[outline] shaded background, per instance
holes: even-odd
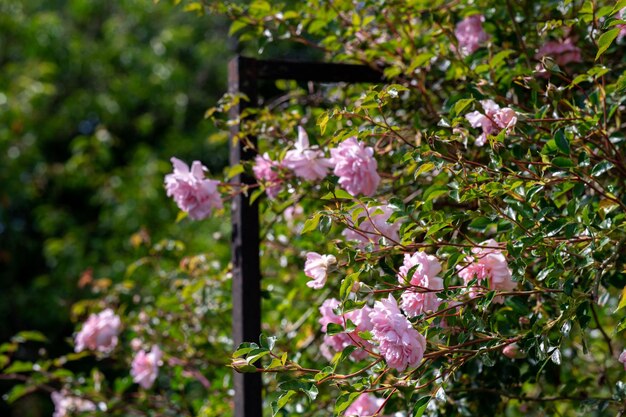
[[[164,193],[163,175],[172,170],[168,159],[174,155],[184,160],[199,159],[214,173],[220,173],[228,158],[226,138],[202,117],[226,89],[226,62],[232,54],[227,43],[228,21],[207,16],[201,18],[167,2],[154,3],[148,0],[0,0],[0,280],[0,343],[23,329],[38,329],[49,337],[51,354],[68,351],[66,340],[75,328],[69,317],[72,303],[91,294],[84,285],[107,286],[123,277],[126,266],[137,258],[137,240],[159,241],[174,232],[192,249],[207,248],[217,226],[210,221],[199,224],[188,222],[175,223],[177,207]],[[42,412],[28,396],[31,407],[16,406],[13,415],[51,415],[44,403]],[[0,415],[9,415],[8,406],[0,400]],[[22,352],[27,357],[36,352]]]

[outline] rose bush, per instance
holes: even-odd
[[[232,33],[263,48],[278,40],[290,40],[322,50],[328,60],[360,62],[380,71],[388,82],[378,85],[308,85],[306,90],[286,82],[273,86],[282,99],[263,103],[244,120],[228,120],[225,112],[240,96],[227,95],[208,115],[221,127],[241,123],[243,134],[259,137],[256,158],[229,169],[210,192],[226,204],[230,195],[244,193],[261,202],[264,311],[264,334],[234,349],[231,366],[238,372],[263,372],[271,415],[508,415],[582,415],[625,412],[624,343],[626,208],[625,109],[626,91],[622,34],[624,0],[617,3],[552,1],[518,3],[485,1],[308,1],[293,6],[257,0],[246,6],[222,2],[186,2],[189,9],[228,14],[233,20]],[[205,345],[184,342],[200,329],[209,340],[220,340],[198,317],[220,308],[206,287],[218,293],[227,287],[228,269],[215,268],[214,275],[168,288],[173,301],[152,311],[175,325],[152,329],[150,319],[140,327],[144,299],[116,298],[116,306],[132,305],[138,312],[129,314],[122,339],[136,336],[163,350],[163,365],[156,370],[156,356],[140,367],[149,371],[150,379],[136,378],[149,391],[153,376],[176,411],[187,399],[177,388],[182,378],[191,378],[210,390],[218,374],[208,367]],[[96,380],[72,388],[111,409],[114,401],[90,390]],[[257,177],[253,187],[224,181],[242,171]],[[199,201],[196,187],[187,187],[183,201]],[[191,290],[192,310],[175,302]],[[129,402],[126,408],[150,409],[154,404]],[[171,321],[171,310],[192,323]],[[192,210],[171,191],[182,211]],[[181,346],[164,341],[174,332]]]

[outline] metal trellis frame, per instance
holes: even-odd
[[[257,341],[261,332],[261,288],[259,218],[258,200],[251,203],[249,195],[239,193],[232,199],[232,298],[233,309],[232,316],[232,335],[235,346],[243,342]],[[260,60],[238,56],[229,61],[229,93],[244,93],[250,101],[241,101],[231,109],[231,119],[239,119],[245,107],[255,107],[258,102],[258,93],[257,89],[259,80],[289,80],[334,83],[338,82],[355,83],[373,83],[382,81],[382,73],[364,65],[286,61],[280,60]],[[262,417],[262,392],[261,373],[240,373],[234,372],[234,417]],[[230,143],[230,165],[234,166],[253,159],[256,155],[255,150],[257,142],[256,137],[247,137],[246,141],[234,139],[240,131],[240,126],[236,125],[231,128]],[[240,184],[255,184],[256,180],[250,175],[244,172],[234,177],[232,182]]]

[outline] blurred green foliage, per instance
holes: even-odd
[[[0,339],[5,339],[19,329],[30,328],[46,329],[48,335],[69,333],[66,324],[69,305],[81,296],[77,286],[80,276],[118,279],[135,254],[129,237],[138,232],[155,241],[176,229],[177,236],[190,238],[189,225],[173,225],[177,207],[166,198],[162,185],[163,174],[171,170],[167,161],[173,154],[183,159],[201,159],[213,172],[221,170],[228,160],[224,134],[215,134],[214,128],[202,119],[205,110],[224,91],[227,53],[226,24],[217,18],[200,19],[167,2],[155,4],[148,0],[122,0],[113,2],[102,0],[27,0],[16,2],[1,0],[0,5],[0,209],[0,267],[4,289],[0,295]],[[208,222],[193,226],[195,232],[188,248],[195,251],[207,244],[215,227]]]

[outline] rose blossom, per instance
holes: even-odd
[[[96,350],[105,353],[109,353],[114,349],[118,342],[118,335],[121,329],[121,319],[110,309],[106,309],[98,314],[91,314],[75,338],[75,351],[80,352],[86,349],[91,350]]]
[[[484,20],[484,16],[477,14],[475,14],[464,19],[457,24],[454,32],[459,45],[459,50],[462,56],[466,56],[471,54],[481,47],[481,45],[489,39],[488,34],[483,30],[482,23]]]
[[[217,188],[219,181],[204,178],[204,173],[207,169],[198,161],[193,161],[192,165],[190,170],[187,164],[174,157],[170,159],[174,168],[174,172],[165,176],[165,185],[168,196],[173,197],[177,205],[182,211],[187,212],[190,218],[194,220],[200,220],[209,216],[213,209],[220,209],[223,205],[220,195]]]
[[[492,239],[480,243],[481,247],[476,247],[471,250],[475,256],[466,257],[466,261],[470,264],[464,267],[458,265],[459,275],[464,281],[466,285],[474,279],[483,280],[488,280],[488,286],[490,290],[495,290],[510,291],[516,288],[517,284],[512,279],[512,275],[505,257],[500,249],[484,248],[484,246],[497,247],[499,243]],[[493,301],[499,303],[503,303],[503,297],[495,297]],[[473,297],[477,289],[473,288],[470,294]]]
[[[400,284],[406,284],[410,270],[414,267],[416,267],[409,282],[409,284],[420,288],[409,288],[401,295],[401,306],[404,311],[409,317],[413,317],[428,311],[436,311],[440,305],[440,301],[437,297],[435,292],[426,290],[443,290],[443,280],[436,276],[442,269],[442,268],[436,257],[432,256],[420,251],[410,255],[405,253],[403,265],[400,268],[397,276]]]
[[[141,350],[135,354],[131,365],[131,369],[130,373],[135,383],[137,383],[145,389],[151,388],[158,375],[158,369],[162,364],[161,360],[162,356],[162,353],[159,347],[155,345],[147,354],[144,350]]]
[[[314,279],[306,284],[313,289],[319,289],[323,287],[326,282],[328,268],[332,265],[336,263],[336,258],[332,255],[321,255],[315,252],[308,252],[304,270],[306,276]]]
[[[379,185],[380,177],[377,172],[377,163],[375,158],[373,157],[374,151],[372,147],[365,147],[364,143],[357,140],[356,137],[350,137],[342,142],[335,148],[330,150],[332,156],[331,161],[335,165],[334,170],[334,174],[339,177],[339,182],[340,186],[353,196],[360,194],[367,196],[373,195]]]
[[[578,63],[582,62],[581,51],[573,42],[571,38],[566,38],[565,40],[557,41],[548,41],[538,50],[535,56],[536,60],[546,56],[551,57],[558,66],[565,66],[570,63]]]
[[[355,325],[356,329],[349,333],[340,333],[331,335],[325,334],[322,346],[320,350],[323,356],[328,360],[332,360],[335,352],[339,352],[349,346],[362,346],[371,351],[372,346],[371,343],[361,338],[358,334],[360,332],[370,331],[372,327],[369,315],[372,310],[368,305],[360,309],[351,311],[341,316],[337,314],[333,311],[341,305],[337,299],[331,298],[324,301],[319,310],[322,317],[318,320],[322,327],[322,332],[326,333],[328,324],[333,323],[344,327],[348,320],[352,321]],[[361,360],[366,358],[369,354],[362,348],[357,348],[351,355],[354,360]]]
[[[358,247],[363,248],[371,241],[377,248],[380,237],[384,237],[389,241],[388,244],[393,244],[400,241],[399,232],[401,224],[397,220],[393,223],[387,223],[393,212],[390,206],[385,206],[373,206],[367,207],[367,214],[364,209],[357,215],[357,222],[358,226],[352,221],[352,217],[347,219],[348,225],[358,230],[353,230],[349,228],[344,230],[342,234],[346,239],[360,242]]]
[[[333,165],[330,160],[324,157],[323,151],[310,147],[307,133],[300,125],[298,128],[298,138],[295,144],[294,149],[287,152],[283,161],[283,165],[293,171],[297,176],[309,181],[313,181],[325,178],[330,167],[331,169]]]
[[[257,155],[255,159],[255,164],[253,168],[254,174],[258,181],[262,181],[266,183],[266,194],[270,199],[274,199],[278,194],[281,188],[280,183],[282,182],[278,170],[282,166],[278,162],[271,160],[268,154],[264,153],[263,155]]]
[[[421,362],[426,348],[426,341],[424,337],[414,329],[412,325],[400,311],[394,297],[390,293],[387,299],[382,299],[376,302],[372,311],[369,316],[373,327],[372,332],[373,338],[379,345],[379,350],[389,366],[399,371],[403,371],[408,367],[418,366]]]
[[[52,417],[68,417],[78,412],[96,411],[96,405],[91,401],[70,395],[65,391],[61,392],[52,392],[51,397],[55,407],[55,410]]]
[[[512,343],[504,347],[502,351],[503,355],[511,359],[517,359],[522,358],[526,356],[519,348],[520,347],[516,344],[518,343]]]
[[[501,108],[493,100],[481,100],[480,102],[484,110],[484,114],[477,111],[472,112],[465,115],[471,126],[475,128],[482,128],[483,133],[475,141],[475,146],[483,146],[487,140],[487,136],[498,132],[502,129],[506,129],[507,133],[511,131],[517,122],[517,113],[512,109],[507,107]]]
[[[346,410],[344,413],[344,417],[369,417],[375,415],[384,403],[384,399],[375,397],[374,395],[367,393],[361,393],[356,399]]]
[[[626,350],[624,350],[620,355],[618,360],[624,365],[625,371],[626,369]]]

